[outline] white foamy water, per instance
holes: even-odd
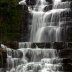
[[[7,67],[7,72],[9,71],[10,72],[25,72],[29,71],[36,72],[40,72],[38,71],[43,72],[44,70],[49,71],[54,71],[55,72],[57,70],[61,69],[62,65],[60,64],[62,60],[60,58],[59,60],[58,54],[56,49],[44,49],[36,48],[38,49],[25,48],[24,48],[17,49],[23,53],[23,56],[21,58],[17,57],[19,58],[14,57],[14,59],[11,55],[11,54],[8,53],[7,59],[7,63],[8,69]],[[8,51],[10,51],[9,48]]]
[[[61,0],[53,0],[54,4],[58,4],[59,3],[63,1]]]
[[[37,47],[39,46],[36,46],[36,49],[31,49],[30,46],[31,48],[31,44],[23,44],[23,42],[21,42],[19,48],[20,46],[20,49],[15,50],[7,48],[7,64],[8,62],[7,72],[62,72],[63,70],[62,64],[61,63],[62,59],[60,59],[58,53],[56,49],[53,49],[53,47],[49,48],[51,49],[45,48],[47,49],[41,49]],[[36,0],[36,6],[35,4],[32,9],[32,5],[31,7],[29,4],[28,9],[32,16],[32,20],[31,29],[30,38],[29,42],[35,42],[39,43],[44,42],[60,42],[64,40],[62,40],[62,36],[63,28],[61,26],[61,13],[65,14],[63,13],[65,12],[69,12],[70,9],[66,8],[55,9],[55,7],[57,8],[56,4],[57,6],[60,2],[61,4],[61,0],[53,0],[53,5],[52,10],[51,10],[44,12],[44,8],[50,4],[48,3],[44,0]],[[26,0],[23,0],[19,2],[19,4],[24,5],[26,5]]]
[[[62,28],[60,26],[60,18],[61,20],[60,16],[61,18],[61,13],[65,11],[67,12],[71,9],[64,8],[66,9],[53,9],[46,12],[43,11],[46,6],[48,5],[45,0],[41,0],[43,1],[40,0],[38,1],[37,2],[37,3],[33,9],[31,10],[30,11],[33,17],[32,20],[31,32],[30,37],[30,42],[59,42],[63,41],[62,38],[62,34],[61,36],[62,32]],[[61,2],[61,0],[55,0],[54,3],[54,8],[55,6],[55,5]],[[40,7],[41,5],[41,9]]]
[[[50,10],[46,12],[44,12],[44,8],[47,6],[49,6],[49,3],[45,1],[47,0],[36,0],[36,3],[33,7],[32,9],[32,6],[29,5],[28,7],[30,14],[31,12],[32,18],[31,32],[30,35],[30,42],[61,42],[64,40],[62,39],[63,29],[59,26],[61,26],[61,20],[60,22],[61,18],[61,13],[65,12],[69,12],[70,9],[68,8],[66,8],[54,9],[57,8],[58,4],[61,3],[61,0],[53,0],[53,5],[52,10]],[[25,0],[22,0],[24,1],[20,1],[23,3],[25,3]]]

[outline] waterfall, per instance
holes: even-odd
[[[19,45],[19,49],[15,50],[13,49],[7,48],[7,71],[5,72],[63,72],[63,68],[62,64],[63,58],[60,58],[59,55],[59,51],[57,49],[53,48],[53,44],[52,43],[55,42],[62,42],[64,41],[63,37],[64,39],[64,34],[62,38],[62,34],[64,33],[64,28],[62,26],[63,24],[61,23],[65,23],[62,21],[65,20],[61,17],[65,15],[64,13],[66,12],[67,13],[71,10],[68,8],[59,8],[61,7],[57,5],[63,2],[60,1],[62,0],[53,0],[52,9],[45,12],[44,10],[46,6],[47,8],[47,6],[50,7],[48,6],[52,4],[50,4],[45,0],[36,0],[36,4],[32,6],[31,5],[27,5],[28,7],[28,9],[32,16],[31,29],[30,38],[29,42],[20,42]],[[42,43],[51,43],[51,44],[51,46],[47,48],[45,47],[42,48],[38,47],[38,45],[34,43],[37,43],[42,45]],[[23,0],[19,2],[19,4],[24,5],[26,5],[26,0]],[[33,45],[35,44],[34,48],[32,48],[32,43]],[[29,0],[27,1],[32,1],[30,0]]]
[[[40,72],[38,71],[43,72],[44,71],[45,72],[50,71],[54,71],[55,72],[61,70],[59,69],[64,70],[62,68],[62,64],[61,63],[63,59],[60,59],[58,55],[58,53],[56,49],[43,49],[39,48],[35,49],[27,48],[19,48],[21,49],[16,49],[24,54],[23,55],[21,58],[19,56],[18,58],[14,57],[14,58],[10,55],[13,55],[7,52],[8,54],[7,59],[7,63],[8,69],[7,67],[7,72],[25,72],[29,71],[36,72]],[[7,49],[7,51],[12,51],[9,49]]]
[[[31,32],[30,37],[30,42],[59,42],[63,41],[61,36],[63,35],[61,35],[63,31],[62,32],[62,27],[60,26],[61,20],[60,22],[61,13],[65,11],[68,12],[68,9],[67,8],[63,9],[62,8],[60,9],[54,9],[55,5],[61,2],[61,0],[54,0],[54,2],[53,9],[46,12],[44,12],[44,8],[49,4],[45,2],[47,1],[43,0],[37,0],[37,3],[32,10],[30,10],[31,13],[33,17],[32,20]]]
[[[53,0],[54,4],[58,4],[59,3],[63,1],[61,0]]]

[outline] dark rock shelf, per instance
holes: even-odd
[[[42,43],[38,43],[26,42],[20,42],[19,44],[19,48],[46,48],[51,49],[51,48],[59,50],[62,49],[68,49],[66,48],[72,49],[72,42],[54,42]]]

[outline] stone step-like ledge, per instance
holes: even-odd
[[[47,48],[52,49],[50,48],[57,49],[61,49],[72,48],[72,42],[54,42],[42,43],[38,43],[26,42],[19,42],[19,48]]]

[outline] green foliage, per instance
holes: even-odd
[[[18,2],[20,1],[16,0],[0,0],[0,40],[1,42],[6,41],[11,41],[9,40],[14,41],[16,41],[14,40],[18,41],[20,36],[20,29],[22,14],[21,9],[18,5]]]

